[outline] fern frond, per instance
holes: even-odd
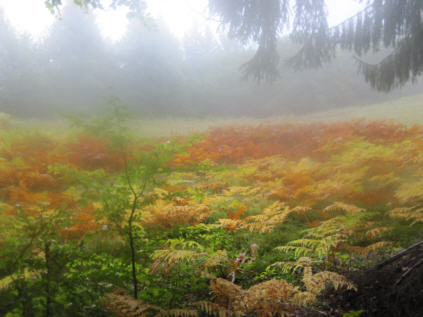
[[[417,223],[423,223],[423,208],[415,207],[402,207],[400,208],[396,208],[390,211],[389,214],[390,217],[395,219],[399,219],[408,221],[412,221],[411,225],[413,225]]]
[[[205,250],[204,249],[204,247],[197,242],[196,241],[180,239],[168,239],[166,243],[170,249],[195,249],[201,251]]]
[[[364,254],[367,255],[368,253],[376,251],[382,248],[387,246],[391,246],[392,244],[392,242],[386,241],[381,241],[374,243],[365,247],[365,251]]]
[[[414,204],[418,203],[419,204],[423,202],[423,180],[421,180],[416,182],[410,183],[406,183],[402,184],[396,192],[395,197],[399,200],[401,204]]]
[[[210,289],[213,294],[217,297],[223,297],[231,300],[232,301],[238,300],[244,293],[246,291],[243,291],[241,287],[227,280],[221,278],[217,278],[217,279],[211,281],[210,285]]]
[[[232,230],[237,229],[246,229],[252,232],[267,233],[271,232],[276,226],[284,222],[288,215],[294,211],[285,204],[281,202],[274,202],[273,204],[264,209],[262,213],[258,215],[246,217],[245,219],[219,219],[220,225],[225,228]]]
[[[168,264],[174,264],[179,262],[186,261],[188,262],[192,260],[192,259],[196,259],[208,255],[205,253],[200,253],[196,251],[188,250],[180,250],[165,249],[161,250],[158,250],[153,253],[152,258],[155,260],[159,260]]]
[[[320,241],[318,240],[304,238],[302,239],[294,240],[289,242],[288,245],[299,246],[301,246],[313,249],[320,246]]]
[[[343,212],[348,213],[359,213],[365,211],[365,209],[357,207],[358,206],[343,203],[341,202],[336,202],[331,205],[325,208],[324,211],[334,214],[335,213]]]
[[[301,267],[297,265],[295,261],[277,261],[279,262],[275,262],[268,266],[268,268],[277,267],[279,267],[282,271],[284,273],[294,272]]]
[[[310,267],[315,262],[312,258],[306,257],[301,257],[296,261],[275,262],[268,267],[272,267],[276,266],[282,269],[282,272],[286,273],[291,272],[295,273],[296,272],[301,269],[303,269],[307,267]]]
[[[348,252],[349,253],[357,254],[363,256],[367,255],[367,251],[366,251],[365,247],[355,246],[348,245],[344,245],[343,244],[342,249]]]
[[[169,192],[163,189],[159,188],[154,188],[154,194],[158,196],[161,200],[162,199],[169,195]]]
[[[292,252],[294,252],[295,257],[308,256],[312,256],[313,254],[313,250],[310,249],[305,247],[289,245],[285,245],[287,246],[281,246],[275,247],[275,250],[287,253]]]
[[[379,227],[370,230],[365,233],[367,234],[365,234],[368,239],[373,239],[379,237],[385,233],[386,232],[392,229],[388,227]]]
[[[300,215],[303,215],[312,210],[310,207],[300,206],[296,206],[296,207],[292,209],[292,212],[296,213]]]
[[[196,310],[188,309],[171,309],[169,310],[165,310],[160,312],[155,316],[164,316],[183,317],[195,317],[199,316],[198,312]]]
[[[315,294],[319,294],[322,290],[326,289],[329,284],[336,290],[345,287],[346,289],[358,291],[356,285],[350,281],[345,277],[337,273],[328,271],[324,271],[314,274],[311,278],[307,275],[307,284],[305,280],[304,283],[306,286],[307,290]]]
[[[228,254],[227,254],[226,250],[218,250],[208,256],[206,261],[203,265],[203,268],[207,269],[209,268],[213,268],[220,265],[227,263],[229,260]]]
[[[214,303],[207,301],[201,301],[193,303],[190,305],[197,307],[202,311],[209,315],[221,317],[230,317],[234,314],[233,313],[227,309],[215,303]]]
[[[236,195],[247,196],[252,196],[256,194],[260,190],[257,188],[253,188],[249,186],[232,186],[225,190],[224,191],[224,195],[228,197],[232,197]]]
[[[245,218],[241,224],[241,228],[249,229],[252,232],[268,233],[272,231],[276,225],[283,223],[288,216],[288,215],[294,211],[281,202],[276,202],[264,209],[262,214]]]
[[[300,291],[293,285],[282,279],[278,280],[274,279],[252,286],[247,293],[245,303],[246,308],[245,313],[254,313],[260,316],[268,316],[283,315],[289,316],[289,313],[292,309],[291,305],[292,297]]]
[[[196,204],[176,205],[176,202],[171,202],[158,199],[155,201],[154,205],[148,206],[144,210],[142,218],[142,225],[149,227],[155,227],[170,228],[179,225],[194,225],[200,223],[209,217],[211,211],[209,207],[203,204]]]
[[[225,229],[228,230],[232,231],[241,227],[241,220],[235,219],[223,218],[225,219],[219,219],[220,227]]]
[[[27,269],[24,269],[24,271],[25,272],[12,274],[5,277],[0,280],[0,291],[9,289],[12,286],[13,282],[19,279],[25,279],[23,280],[34,279],[39,279],[41,276],[42,271],[38,270],[39,271],[31,271]]]
[[[400,208],[395,208],[390,211],[388,213],[391,218],[397,219],[401,219],[408,220],[409,215],[410,213],[413,209],[413,207],[398,207]]]
[[[139,300],[135,299],[124,290],[117,288],[112,292],[106,294],[105,306],[110,310],[117,316],[149,316],[148,312],[158,312],[158,314],[166,311],[161,308],[157,306],[146,304]]]
[[[203,252],[204,248],[201,245],[194,241],[188,241],[180,239],[169,239],[167,242],[167,249],[157,250],[153,253],[152,258],[156,261],[151,265],[151,270],[153,273],[160,269],[165,267],[169,270],[176,264],[182,262],[192,262],[197,259],[207,256],[207,252]]]
[[[292,303],[298,306],[309,306],[314,305],[317,301],[317,297],[314,293],[307,291],[303,292],[300,292],[294,295],[292,299]]]

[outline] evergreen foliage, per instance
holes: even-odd
[[[209,0],[209,7],[211,14],[217,16],[223,25],[227,27],[229,35],[244,43],[255,42],[258,46],[257,51],[252,59],[241,67],[246,77],[252,77],[259,81],[263,79],[273,81],[279,76],[278,68],[280,57],[277,46],[279,35],[289,31],[291,39],[303,47],[287,62],[297,69],[313,67],[318,67],[334,58],[337,48],[353,51],[359,56],[370,51],[379,51],[381,47],[390,48],[392,52],[375,64],[367,63],[356,57],[360,71],[373,88],[384,91],[389,91],[410,81],[415,81],[422,71],[423,65],[423,44],[422,17],[423,5],[420,0],[367,0],[365,8],[352,17],[335,26],[328,26],[326,4],[324,0],[239,0],[233,1]],[[133,0],[121,1],[114,0],[113,5],[128,5],[134,13],[142,14],[144,6]],[[74,1],[79,5],[96,8],[102,5],[96,0]],[[61,5],[61,0],[45,0],[46,5],[53,10]]]
[[[338,25],[329,27],[327,21],[325,1],[321,0],[317,1],[298,0],[294,1],[283,0],[261,1],[232,1],[210,0],[210,8],[213,13],[222,18],[222,23],[227,24],[231,35],[243,41],[252,40],[258,44],[258,49],[256,55],[245,67],[246,74],[253,76],[259,80],[264,78],[272,80],[277,76],[278,56],[276,43],[279,34],[287,29],[291,32],[291,37],[293,41],[302,45],[301,50],[290,59],[289,63],[297,69],[307,67],[317,67],[330,60],[335,56],[336,48],[352,50],[359,56],[370,51],[377,51],[382,47],[392,48],[392,52],[375,65],[364,62],[357,58],[359,69],[371,86],[379,90],[388,91],[411,80],[415,80],[421,73],[423,65],[422,50],[423,45],[421,13],[423,9],[421,0],[380,0],[368,1],[365,9]]]

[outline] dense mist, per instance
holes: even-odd
[[[110,96],[117,97],[135,113],[145,116],[201,116],[205,115],[220,116],[261,116],[307,113],[313,111],[376,103],[401,96],[419,93],[423,87],[420,83],[404,87],[389,94],[373,91],[357,72],[352,53],[339,52],[338,57],[333,63],[319,69],[296,72],[281,63],[280,77],[276,82],[270,83],[243,80],[240,67],[254,55],[255,47],[245,46],[228,38],[223,32],[208,28],[195,27],[181,39],[176,38],[161,20],[148,20],[145,24],[136,19],[131,20],[126,34],[120,41],[112,42],[102,37],[93,15],[85,12],[76,6],[65,6],[60,19],[56,20],[49,32],[42,40],[35,42],[27,36],[17,34],[0,11],[0,111],[22,117],[50,117],[62,113],[93,112],[103,105]],[[297,50],[288,40],[281,39],[279,47],[283,61]]]

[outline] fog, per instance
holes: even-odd
[[[72,5],[63,8],[60,19],[56,19],[46,36],[36,42],[24,34],[18,34],[5,17],[4,12],[0,11],[0,111],[19,117],[30,117],[45,118],[67,113],[94,112],[103,106],[110,97],[117,98],[138,116],[222,116],[242,116],[263,117],[290,114],[305,114],[322,110],[368,105],[419,93],[423,87],[421,83],[410,84],[388,94],[372,90],[359,73],[351,52],[339,52],[336,60],[322,68],[296,72],[284,65],[283,61],[292,55],[298,49],[285,39],[280,39],[279,50],[281,55],[280,78],[272,83],[243,80],[240,67],[254,55],[255,49],[253,45],[244,46],[213,27],[195,26],[181,38],[177,38],[164,21],[151,18],[143,22],[138,19],[131,19],[126,33],[119,41],[112,41],[102,35],[93,14]]]

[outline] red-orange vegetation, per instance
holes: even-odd
[[[306,225],[310,228],[312,228],[317,227],[321,225],[321,221],[317,220],[315,220],[310,222]]]
[[[238,220],[241,219],[242,216],[244,216],[246,208],[247,209],[249,208],[247,207],[241,207],[237,209],[236,212],[228,212],[227,217],[230,219]]]
[[[187,189],[184,187],[176,185],[173,185],[165,188],[164,189],[165,191],[170,192],[177,192],[184,191]]]
[[[96,217],[93,212],[94,212],[95,208],[92,204],[88,206],[83,208],[79,208],[79,209],[72,218],[73,225],[71,227],[63,229],[60,233],[64,237],[68,239],[79,239],[87,233],[93,233],[99,229],[99,224]]]
[[[188,148],[187,153],[177,156],[173,163],[181,165],[193,162],[197,163],[209,159],[217,163],[240,163],[250,159],[257,159],[275,155],[280,155],[291,160],[296,160],[303,157],[310,157],[316,159],[326,159],[331,155],[342,150],[346,147],[346,142],[356,139],[364,139],[375,144],[388,144],[401,141],[406,138],[423,132],[423,128],[418,126],[408,129],[403,125],[379,121],[373,122],[353,121],[355,122],[326,124],[322,123],[300,124],[282,124],[236,127],[223,127],[212,130],[203,140]]]
[[[88,135],[81,135],[74,141],[69,143],[67,146],[69,153],[70,162],[83,169],[92,170],[102,168],[108,171],[116,171],[122,169],[125,163],[125,154],[117,151],[113,151],[108,141],[104,139]]]
[[[42,135],[35,134],[33,135],[25,135],[15,138],[2,146],[0,153],[2,157],[8,160],[14,160],[18,158],[22,159],[27,164],[33,166],[37,166],[40,168],[46,169],[48,164],[52,162],[63,162],[66,158],[64,151],[58,151],[59,146],[58,142],[49,137]]]
[[[47,217],[56,212],[63,213],[63,216],[68,216],[75,225],[65,230],[79,236],[87,232],[92,232],[96,227],[94,215],[89,207],[85,208],[79,205],[71,193],[67,193],[68,186],[65,179],[60,179],[49,170],[49,166],[68,164],[70,163],[69,153],[63,143],[51,137],[36,135],[17,135],[2,144],[0,150],[0,155],[3,159],[0,169],[0,198],[6,205],[6,214],[15,215],[20,211],[28,215],[36,217],[44,212]],[[92,145],[90,155],[100,148]],[[112,166],[111,160],[107,162]]]

